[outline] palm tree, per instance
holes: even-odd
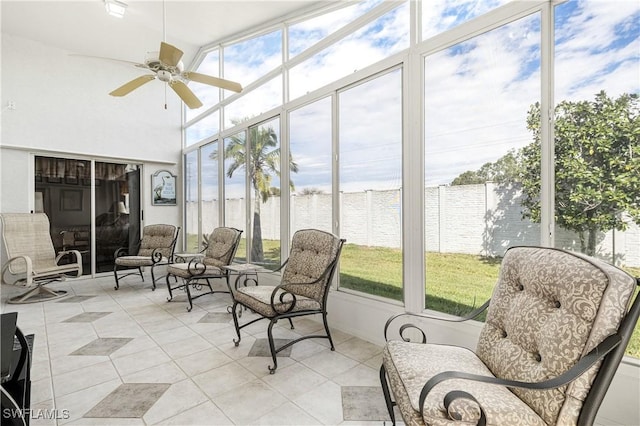
[[[280,177],[280,150],[277,136],[272,127],[263,127],[256,126],[249,128],[250,154],[248,165],[248,174],[254,193],[253,233],[251,257],[252,261],[264,261],[264,255],[262,243],[260,216],[260,205],[266,202],[273,193],[271,185],[273,175]],[[224,151],[225,159],[232,159],[233,161],[225,172],[230,179],[236,170],[242,170],[247,168],[246,145],[246,138],[238,135],[229,137],[229,142]],[[289,155],[289,167],[291,172],[298,173],[298,166]],[[294,183],[290,180],[291,191],[295,190]],[[216,151],[211,158],[217,157]],[[237,120],[234,124],[243,120]]]

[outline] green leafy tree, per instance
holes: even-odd
[[[514,150],[510,150],[495,162],[488,162],[483,165],[476,171],[465,171],[454,179],[450,185],[458,185],[481,184],[490,181],[499,184],[504,184],[518,181],[519,171],[518,153]]]
[[[264,255],[262,243],[261,224],[260,218],[261,204],[266,202],[276,192],[272,186],[272,176],[280,177],[280,150],[276,133],[270,126],[266,128],[257,126],[249,128],[250,152],[247,159],[247,144],[244,134],[231,136],[227,145],[224,150],[225,159],[233,159],[225,173],[230,179],[237,170],[246,170],[248,163],[248,174],[254,193],[253,229],[251,259],[255,261],[264,261]],[[290,155],[289,166],[291,172],[297,173],[298,167]],[[290,181],[291,190],[294,191],[294,183]],[[212,158],[216,157],[217,153],[213,153]],[[237,124],[238,120],[232,123]]]
[[[594,101],[560,102],[555,109],[555,193],[556,223],[563,228],[574,231],[579,235],[583,252],[590,255],[595,254],[598,232],[606,232],[613,229],[625,231],[630,221],[640,224],[640,108],[637,94],[623,94],[616,99],[610,98],[602,91],[595,96]],[[523,187],[525,217],[540,222],[540,167],[541,161],[540,106],[538,102],[529,108],[526,125],[533,135],[533,142],[522,149],[521,180]]]

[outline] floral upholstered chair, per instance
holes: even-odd
[[[235,256],[243,230],[227,227],[217,227],[210,235],[207,240],[207,246],[204,252],[204,257],[195,257],[188,262],[174,263],[167,268],[166,282],[169,293],[168,301],[173,300],[173,290],[183,289],[187,292],[188,304],[187,310],[191,311],[193,307],[193,300],[207,294],[220,293],[230,293],[229,278],[229,271],[223,268],[231,264]],[[227,290],[213,290],[209,279],[222,278],[226,280]],[[202,288],[205,284],[210,291],[193,296],[189,287]],[[170,277],[176,278],[177,284],[172,287],[170,283]],[[178,277],[183,280],[178,281]]]
[[[119,286],[119,280],[127,276],[139,274],[144,282],[144,277],[142,271],[142,267],[150,267],[152,279],[152,290],[155,290],[156,286],[155,268],[162,265],[167,265],[172,262],[176,244],[180,228],[173,225],[163,224],[146,225],[143,229],[143,235],[135,254],[129,254],[127,248],[121,248],[117,249],[114,255],[115,260],[114,265],[115,289],[118,290]],[[126,272],[119,275],[118,271],[126,271],[134,268],[138,271],[134,272]]]
[[[277,367],[277,353],[299,341],[310,338],[327,338],[333,351],[334,347],[327,321],[326,304],[331,281],[336,270],[344,240],[330,233],[313,229],[298,230],[293,236],[289,259],[275,272],[281,272],[280,284],[276,286],[260,285],[236,288],[232,310],[237,337],[234,342],[237,347],[241,339],[240,329],[263,319],[270,319],[267,331],[273,365],[269,366],[270,374],[274,373]],[[276,349],[271,329],[279,319],[287,319],[293,329],[292,317],[321,314],[326,335],[306,335],[291,341]],[[260,316],[240,326],[238,311],[239,306],[246,307]]]
[[[461,347],[439,344],[428,344],[423,333],[421,343],[412,343],[405,334],[409,330],[420,329],[414,325],[399,327],[399,334],[403,339],[388,339],[396,325],[403,324],[398,319],[408,315],[415,321],[421,321],[420,317],[443,320],[418,314],[400,314],[389,319],[385,327],[385,336],[388,340],[384,349],[380,377],[390,416],[395,424],[393,407],[397,405],[406,425],[453,425],[457,424],[518,425],[591,425],[624,352],[640,312],[639,297],[631,303],[637,280],[622,270],[598,260],[578,254],[551,248],[516,247],[508,250],[503,259],[500,274],[491,301],[465,318],[448,320],[458,322],[472,318],[488,307],[486,322],[482,329],[475,352]]]
[[[61,290],[54,290],[45,286],[54,281],[61,281],[68,277],[81,277],[83,269],[81,253],[76,250],[61,251],[56,255],[50,232],[50,223],[47,215],[43,213],[2,213],[0,217],[2,228],[2,238],[8,259],[2,269],[0,276],[4,284],[6,276],[12,278],[11,284],[21,285],[32,288],[21,295],[9,299],[9,303],[30,303],[54,299],[65,296],[68,292]]]

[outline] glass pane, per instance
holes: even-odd
[[[224,78],[239,82],[245,87],[282,64],[282,30],[277,30],[267,34],[252,38],[236,43],[224,48]],[[233,93],[225,91],[225,97],[227,93]]]
[[[295,165],[292,169],[290,176],[292,187],[292,195],[290,205],[290,212],[291,234],[300,229],[313,228],[332,232],[332,123],[331,98],[326,98],[291,112],[289,116],[290,136],[290,152]]]
[[[196,109],[185,108],[185,117],[187,122],[199,114],[213,106],[219,102],[219,95],[220,91],[218,88],[196,82],[189,83],[189,87],[193,92],[201,101],[203,103],[203,107]],[[216,49],[208,53],[199,66],[194,70],[199,73],[219,77],[219,50]]]
[[[640,103],[637,96],[640,92],[640,33],[637,28],[640,17],[640,4],[636,1],[573,1],[555,6],[555,123],[555,210],[556,223],[555,246],[594,255],[619,266],[635,276],[640,276],[640,180],[640,147],[637,124],[640,116]],[[637,324],[625,354],[640,359],[640,324]],[[531,110],[534,117],[538,115],[538,110]],[[581,126],[571,125],[579,119]],[[536,211],[537,205],[532,203],[532,211]]]
[[[56,253],[66,250],[79,250],[82,256],[84,275],[91,274],[91,240],[90,236],[91,224],[91,161],[35,156],[35,212],[44,213],[48,216],[50,223],[50,234]],[[70,256],[66,256],[61,259],[61,264],[76,261]]]
[[[290,26],[288,30],[289,38],[289,58],[293,57],[359,17],[383,1],[381,0],[367,0],[348,7],[344,7],[332,12],[327,13],[301,22]]]
[[[139,220],[133,220],[138,212],[130,211],[129,199],[130,183],[134,186],[139,178],[138,167],[135,165],[95,162],[95,212],[96,250],[95,254],[96,260],[96,272],[104,272],[113,271],[114,261],[114,254],[117,249],[124,247],[133,252],[141,237]]]
[[[184,233],[186,237],[186,252],[194,253],[199,251],[198,232],[199,215],[198,214],[198,150],[189,152],[185,156],[185,228]]]
[[[218,169],[218,142],[214,142],[201,148],[201,189],[202,211],[202,231],[203,235],[208,236],[220,224],[219,215],[219,202]]]
[[[513,0],[429,0],[431,1],[422,3],[422,36],[423,40],[459,25],[494,9]]]
[[[526,111],[540,99],[540,15],[536,14],[519,20],[461,43],[425,58],[425,198],[426,308],[457,314],[466,313],[489,298],[496,280],[500,258],[509,246],[539,244],[540,229],[538,224],[522,218],[522,185],[520,177],[519,153],[531,140],[526,121]]]
[[[402,73],[399,69],[340,93],[339,98],[339,143],[341,203],[341,236],[348,241],[341,256],[340,275],[340,287],[402,301],[402,254],[401,199],[402,171]]]
[[[280,142],[279,119],[275,119],[266,123],[249,128],[249,142],[251,154],[249,160],[249,169],[248,174],[251,186],[252,242],[250,259],[252,263],[260,264],[270,269],[275,269],[280,266]]]
[[[409,3],[405,2],[400,6],[365,26],[350,36],[342,40],[302,63],[290,69],[290,99],[294,99],[350,74],[409,47]]]
[[[217,110],[189,126],[185,130],[185,146],[189,146],[208,138],[218,133],[219,129],[219,111]]]
[[[241,262],[247,262],[247,254],[246,237],[247,233],[246,220],[247,205],[246,190],[246,158],[245,153],[246,133],[244,131],[224,139],[225,152],[224,153],[225,157],[224,161],[225,173],[224,189],[225,193],[225,226],[237,228],[243,231],[241,242],[236,254],[235,260]]]
[[[282,77],[278,76],[248,93],[229,105],[225,109],[225,129],[234,126],[260,114],[268,111],[282,104]]]

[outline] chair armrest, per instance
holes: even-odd
[[[25,271],[26,269],[25,285],[29,286],[32,284],[33,272],[33,266],[32,261],[30,257],[25,255],[20,255],[14,257],[7,260],[1,271],[0,276],[2,283],[6,283],[4,279],[5,271],[10,268],[11,263],[22,259],[25,263]],[[17,282],[22,281],[19,278]]]
[[[420,394],[419,401],[420,415],[423,416],[424,410],[424,404],[429,393],[437,384],[450,379],[457,379],[470,380],[513,388],[518,388],[540,390],[557,388],[565,385],[571,382],[577,378],[600,361],[610,352],[620,344],[622,340],[620,334],[615,334],[607,337],[569,369],[560,375],[553,378],[539,382],[525,382],[503,379],[490,376],[485,376],[457,371],[446,371],[435,375],[425,383]],[[476,402],[480,410],[480,420],[477,424],[484,424],[486,417],[481,405],[471,394],[463,391],[451,391],[445,395],[444,402],[446,408],[457,398],[465,398],[470,399]]]
[[[151,255],[151,259],[154,265],[159,263],[162,261],[163,257],[163,255],[160,248],[154,248]],[[170,263],[171,263],[168,258],[167,262]]]
[[[114,253],[114,259],[119,257],[126,256],[130,253],[128,253],[128,248],[124,247],[119,247],[121,248],[116,249]]]
[[[476,318],[488,308],[491,299],[489,299],[479,307],[462,317],[447,317],[418,313],[404,312],[390,317],[387,321],[384,328],[384,335],[385,341],[388,341],[388,330],[391,324],[397,319],[401,317],[408,316],[426,319],[430,319],[449,322],[464,322]],[[399,333],[401,338],[409,343],[410,339],[404,336],[405,330],[412,329],[418,330],[422,336],[422,343],[426,343],[426,333],[417,325],[410,323],[406,323],[399,327]]]

